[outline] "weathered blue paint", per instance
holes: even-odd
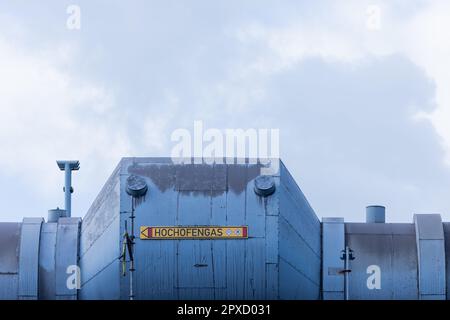
[[[349,299],[418,299],[417,258],[414,225],[410,224],[355,223],[345,223],[346,235],[346,245],[353,250],[355,259],[350,261],[349,288]],[[371,274],[367,274],[367,268],[374,265],[379,266],[381,273],[381,285],[380,289],[375,288],[370,289],[367,284],[367,280]]]
[[[135,256],[134,293],[136,299],[274,299],[282,297],[294,299],[299,297],[318,298],[320,290],[320,223],[298,187],[290,176],[282,177],[288,171],[281,165],[282,170],[270,178],[275,185],[273,194],[262,196],[255,192],[255,180],[260,174],[261,165],[246,162],[239,164],[175,164],[167,159],[135,158],[124,158],[90,210],[83,223],[81,241],[82,288],[79,296],[88,299],[101,299],[113,296],[129,299],[129,272],[124,276],[114,273],[109,266],[119,263],[121,240],[126,220],[129,233],[131,229],[131,197],[126,191],[128,176],[134,175],[145,179],[148,189],[146,194],[135,201]],[[155,226],[186,225],[249,225],[248,240],[140,240],[138,230],[141,225]],[[299,289],[294,292],[286,289],[281,280],[280,258],[290,263],[308,285],[316,288],[313,294],[302,289],[303,283],[299,282]],[[115,252],[115,255],[96,257],[101,252]],[[111,284],[120,281],[120,286],[102,284],[110,278]],[[306,262],[303,257],[313,257],[313,263]],[[107,290],[121,292],[108,295]],[[294,249],[295,243],[300,243],[302,247]],[[282,198],[289,203],[282,206]],[[105,292],[99,292],[99,286],[104,288]],[[289,185],[283,187],[282,180]],[[120,220],[119,229],[116,220]],[[103,272],[110,272],[104,277]],[[288,277],[292,271],[287,270]]]
[[[175,164],[168,158],[124,158],[110,177],[81,223],[80,219],[53,216],[53,222],[42,223],[42,219],[24,219],[24,223],[0,223],[0,299],[129,299],[129,255],[127,255],[126,274],[122,275],[121,250],[125,224],[131,232],[132,201],[127,189],[127,179],[133,174],[147,184],[147,194],[135,199],[135,252],[134,293],[136,299],[344,299],[343,261],[340,252],[347,246],[352,250],[355,258],[349,262],[349,299],[444,299],[450,285],[450,223],[442,223],[439,215],[415,215],[413,223],[385,224],[380,214],[369,215],[369,220],[377,223],[344,223],[343,218],[324,218],[321,224],[302,192],[281,161],[278,170],[268,179],[257,178],[261,175],[261,165],[245,161],[233,164]],[[141,225],[153,226],[198,225],[248,225],[248,239],[214,240],[140,240],[138,232]],[[81,268],[81,287],[79,291],[67,287],[67,268],[70,264]],[[368,288],[368,266],[379,266],[381,283],[379,288]],[[255,178],[263,182],[260,187],[271,190],[267,193],[255,190]]]

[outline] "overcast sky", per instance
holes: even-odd
[[[193,120],[202,120],[206,128],[280,128],[281,157],[319,216],[342,216],[348,221],[363,221],[367,204],[387,205],[387,222],[412,222],[412,213],[442,213],[444,220],[450,220],[450,1],[375,0],[335,1],[166,1],[26,1],[0,1],[0,221],[20,221],[25,216],[47,216],[47,210],[57,206],[64,207],[63,176],[55,164],[55,159],[80,159],[82,169],[74,174],[73,216],[83,216],[111,172],[122,156],[169,156],[173,144],[169,137],[176,128],[193,129]],[[77,4],[81,11],[81,29],[67,29],[67,6]]]

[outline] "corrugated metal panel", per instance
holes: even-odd
[[[120,247],[126,220],[130,231],[131,198],[125,191],[127,177],[132,174],[145,178],[148,188],[147,194],[136,201],[135,236],[140,226],[169,225],[248,225],[249,236],[248,240],[144,240],[136,239],[135,254],[136,271],[134,275],[135,299],[262,299],[280,297],[281,278],[280,255],[284,254],[286,273],[297,272],[296,278],[300,279],[299,288],[314,287],[312,293],[286,290],[294,295],[285,294],[284,298],[307,297],[319,298],[320,282],[320,223],[298,187],[290,176],[286,177],[284,190],[279,176],[275,176],[276,189],[274,194],[266,198],[255,195],[253,181],[260,173],[260,166],[251,164],[177,165],[166,159],[128,158],[122,160],[117,170],[120,178],[120,189],[105,186],[89,213],[87,221],[83,222],[82,247],[83,255],[80,262],[84,270],[82,296],[106,297],[106,290],[114,290],[115,285],[106,283],[120,278],[120,299],[129,299],[129,271],[125,277],[114,275],[114,256],[104,259],[87,258],[113,247],[113,253]],[[100,226],[87,232],[97,221],[112,221],[115,214],[120,214],[120,234],[113,245],[114,232]],[[105,210],[104,199],[109,199],[110,203],[120,204],[120,210],[114,205]],[[101,292],[95,289],[96,285],[108,288]],[[96,218],[97,214],[106,215],[111,219]],[[113,263],[104,269],[100,267],[108,262]],[[282,229],[286,232],[281,240]],[[279,209],[284,205],[285,211]],[[110,178],[109,186],[113,185]]]
[[[244,295],[244,299],[264,299],[266,296],[266,246],[266,221],[264,205],[265,199],[257,195],[254,191],[253,174],[260,171],[258,166],[250,164],[246,166],[246,173],[245,175],[247,182],[245,189],[246,205],[243,222],[238,224],[251,226],[248,231],[250,239],[244,240],[245,246]]]
[[[0,300],[14,300],[18,298],[18,274],[14,273],[15,274],[8,274],[0,273]]]
[[[136,279],[143,280],[137,282],[137,298],[206,298],[213,299],[264,298],[266,294],[266,272],[273,272],[273,268],[266,269],[266,251],[275,249],[266,246],[266,212],[274,207],[255,195],[252,181],[259,171],[259,167],[255,165],[187,165],[181,166],[152,163],[143,163],[140,158],[127,161],[128,168],[122,171],[146,177],[149,189],[148,194],[138,202],[136,209],[136,226],[145,225],[249,225],[249,240],[159,240],[145,241],[137,240],[136,249]],[[122,231],[131,209],[130,197],[121,191]],[[121,279],[122,298],[126,300],[128,293],[128,276]],[[126,176],[121,176],[122,183],[126,181]],[[271,251],[271,261],[276,259]],[[273,287],[275,280],[268,284]],[[195,179],[191,174],[195,171]]]
[[[444,232],[441,218],[439,214],[415,214],[414,219],[416,230],[416,239],[418,254],[419,286],[419,299],[427,299],[433,296],[433,299],[446,299],[445,253]]]
[[[175,276],[177,241],[152,240],[151,244],[137,238],[135,247],[136,265],[136,299],[173,299],[178,299],[178,293]],[[126,180],[129,171],[139,175],[145,177],[148,185],[148,191],[144,201],[140,202],[136,209],[136,226],[145,225],[176,225],[176,215],[178,204],[178,196],[174,189],[176,174],[175,166],[166,164],[137,164],[129,163],[122,168],[121,179],[122,190],[126,184]],[[122,191],[120,203],[121,207],[121,235],[124,231],[124,221],[130,216],[131,202],[131,197]],[[128,271],[126,277],[120,277],[121,287],[121,299],[128,299],[129,289]]]
[[[278,299],[279,294],[278,289],[279,285],[278,280],[278,276],[279,268],[278,270],[279,258],[279,217],[276,215],[266,215],[266,299]],[[278,214],[278,207],[276,211]],[[271,200],[274,197],[270,197]],[[266,210],[266,214],[268,213]]]
[[[246,241],[233,241],[226,241],[226,262],[227,286],[226,299],[244,299],[245,295],[245,288],[244,284],[245,280],[245,263],[243,263],[246,258]],[[230,225],[239,225],[243,223],[243,219],[242,214],[245,214],[246,206],[246,192],[241,192],[245,190],[248,183],[247,178],[248,173],[245,166],[228,166],[228,182],[230,186],[226,201],[226,222]],[[252,231],[253,226],[249,224],[249,231],[254,232]]]
[[[67,272],[69,266],[78,266],[79,242],[79,230],[81,219],[77,218],[60,218],[58,222],[56,244],[56,264],[55,268],[56,272],[56,299],[63,300],[77,300],[77,289],[68,288],[67,283],[68,277],[70,276]]]
[[[38,299],[38,285],[39,249],[41,226],[43,222],[43,218],[24,218],[22,224],[21,239],[19,261],[19,271],[18,294],[18,299]]]
[[[345,241],[344,218],[323,218],[322,225],[322,294],[324,300],[336,300],[334,299],[343,300],[344,298],[344,274],[340,271],[344,270],[344,260],[341,259],[341,252],[345,247]]]

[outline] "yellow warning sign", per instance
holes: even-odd
[[[248,238],[248,226],[140,226],[140,239],[146,240],[177,239],[243,239]]]

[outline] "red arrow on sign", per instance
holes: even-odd
[[[148,227],[144,229],[141,232],[141,236],[144,236],[146,238],[150,238],[152,233],[151,232],[151,227]]]

